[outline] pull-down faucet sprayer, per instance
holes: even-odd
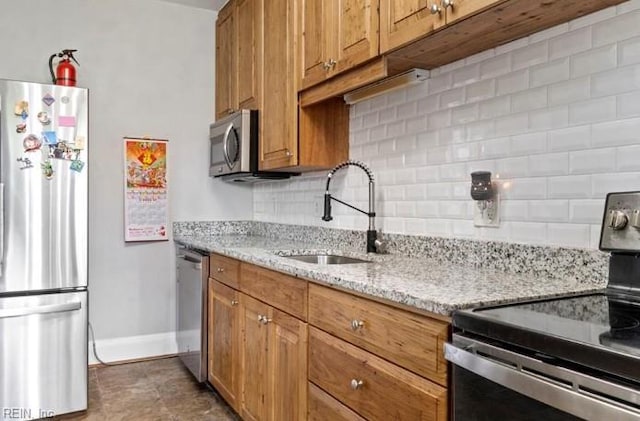
[[[322,218],[325,221],[330,221],[334,218],[331,215],[331,199],[368,216],[369,220],[369,226],[367,232],[367,252],[378,252],[383,243],[377,239],[377,234],[375,226],[375,186],[373,173],[365,164],[359,161],[348,160],[334,167],[327,175],[326,190],[324,196],[324,214]],[[355,166],[363,170],[367,175],[369,179],[369,211],[366,212],[347,203],[332,196],[329,191],[330,182],[334,174],[339,170],[349,166]]]

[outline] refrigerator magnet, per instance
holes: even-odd
[[[20,164],[20,170],[28,169],[33,167],[33,165],[30,159],[25,157],[20,157],[22,158],[17,158],[17,162],[21,163]]]
[[[19,122],[16,126],[16,132],[19,133],[24,133],[26,132],[27,124],[24,122],[20,123]]]
[[[44,125],[48,125],[51,123],[51,119],[49,117],[47,112],[43,111],[42,111],[37,114],[37,116],[38,120]]]
[[[82,150],[85,148],[86,138],[83,136],[76,136],[74,141],[74,145],[73,146],[75,150]]]
[[[29,105],[28,101],[23,100],[21,101],[16,102],[14,109],[14,114],[18,116],[21,116],[25,120],[27,115],[28,117],[28,111]]]
[[[84,167],[85,163],[83,161],[76,159],[72,161],[71,162],[70,169],[75,172],[81,172]]]
[[[43,131],[42,134],[44,138],[45,143],[50,145],[54,145],[58,143],[57,139],[57,135],[55,131]]]
[[[23,143],[24,151],[26,152],[30,152],[38,150],[41,148],[42,143],[41,139],[34,135],[35,134],[31,134],[24,138]]]
[[[59,127],[75,127],[76,125],[76,120],[75,116],[59,116],[58,119],[58,123]]]
[[[50,157],[57,159],[68,160],[74,160],[78,158],[79,152],[74,151],[68,144],[66,141],[59,141],[52,150],[52,153],[50,153]]]
[[[55,101],[55,98],[49,93],[47,93],[42,99],[43,103],[47,105],[47,106],[51,106]]]
[[[61,97],[61,102],[64,104],[68,104],[70,102],[70,98],[68,96],[65,96]]]
[[[53,178],[54,172],[51,162],[47,160],[42,163],[41,164],[41,168],[45,179],[50,180]]]

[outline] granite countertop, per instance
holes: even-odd
[[[427,258],[412,258],[389,254],[385,255],[358,253],[342,250],[330,249],[318,243],[245,235],[175,235],[174,240],[185,245],[221,254],[311,280],[321,284],[340,287],[450,317],[453,310],[517,301],[551,297],[595,291],[603,287],[602,282],[595,280],[569,280],[547,279],[532,275],[507,273],[491,269],[482,269],[456,264],[444,264]],[[331,253],[369,260],[371,263],[338,265],[320,265],[288,259],[286,255]]]

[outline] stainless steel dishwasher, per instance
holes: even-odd
[[[185,365],[193,374],[200,383],[207,380],[207,312],[208,290],[207,286],[209,270],[209,256],[207,252],[188,248],[182,245],[176,244],[177,294],[177,341],[179,357]]]

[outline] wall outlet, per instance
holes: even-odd
[[[494,199],[490,200],[482,200],[474,202],[474,226],[479,227],[499,227],[499,215],[500,217],[499,207],[500,199],[499,194],[495,194]]]

